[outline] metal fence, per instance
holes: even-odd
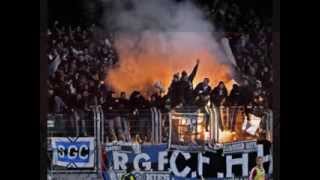
[[[116,141],[144,143],[151,143],[156,144],[161,142],[161,138],[162,116],[163,114],[158,109],[154,108],[139,110],[133,112],[125,111],[118,111],[110,113],[105,113],[101,112],[103,115],[102,120],[103,118],[102,125],[102,142],[107,143]]]
[[[187,107],[168,112],[162,112],[158,108],[153,108],[135,111],[136,112],[122,111],[107,113],[103,112],[101,106],[94,106],[90,112],[71,112],[67,114],[48,114],[48,137],[96,137],[98,132],[102,143],[106,143],[114,141],[135,142],[140,141],[146,143],[151,143],[155,144],[168,142],[170,133],[170,126],[181,127],[181,132],[188,132],[182,128],[188,128],[195,128],[195,124],[202,125],[197,128],[192,130],[196,133],[202,132],[204,128],[209,134],[206,135],[215,142],[219,142],[221,133],[225,131],[234,132],[239,136],[248,136],[244,126],[254,126],[253,122],[259,123],[253,130],[257,129],[264,130],[267,134],[268,140],[272,141],[273,114],[271,110],[262,110],[248,111],[243,107],[209,107],[200,109],[196,107]],[[189,115],[197,115],[197,121],[191,122],[191,124],[186,121],[176,122],[172,122],[172,116],[182,116],[186,118]],[[259,117],[260,121],[254,121]],[[257,137],[253,133],[252,138]]]
[[[239,141],[249,137],[252,139],[256,138],[256,134],[248,135],[247,129],[254,129],[258,127],[252,124],[258,116],[260,119],[258,128],[267,132],[268,140],[272,141],[273,121],[273,114],[271,110],[259,110],[246,112],[245,107],[208,107],[200,109],[196,107],[186,107],[168,112],[163,112],[156,108],[145,109],[134,112],[122,111],[111,113],[103,112],[101,106],[95,106],[88,112],[71,112],[67,114],[48,114],[48,158],[50,163],[53,150],[50,141],[52,137],[93,137],[95,141],[95,146],[94,150],[95,156],[95,164],[94,168],[81,169],[81,171],[76,169],[56,166],[49,164],[49,173],[76,173],[83,172],[99,174],[101,171],[101,151],[104,145],[113,141],[120,141],[134,143],[148,143],[155,144],[164,143],[182,145],[198,145],[205,146],[209,144],[220,143],[221,137],[225,131],[235,132],[239,137]],[[247,117],[250,115],[251,119]]]
[[[101,125],[101,120],[99,112],[99,106],[91,107],[91,111],[75,111],[64,114],[48,114],[47,126],[48,142],[48,149],[47,153],[48,161],[48,176],[52,177],[52,179],[57,179],[71,175],[82,174],[87,177],[92,176],[98,177],[101,173],[101,138],[101,130],[100,123]],[[94,147],[90,150],[90,154],[94,155],[94,165],[91,167],[82,168],[70,166],[63,166],[55,165],[52,160],[55,153],[58,153],[59,149],[53,148],[51,141],[56,138],[75,139],[73,140],[84,138],[92,138],[94,142]]]
[[[202,146],[213,145],[217,143],[222,143],[246,140],[253,140],[258,138],[261,132],[265,133],[268,140],[272,142],[273,120],[273,114],[271,110],[257,110],[253,111],[242,106],[236,106],[232,107],[207,107],[200,109],[196,108],[182,109],[179,111],[169,113],[169,145],[180,145],[195,146],[197,145]]]

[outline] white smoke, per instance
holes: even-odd
[[[118,32],[118,36],[122,36],[126,33],[131,40],[132,50],[141,52],[146,49],[139,44],[151,35],[156,36],[158,41],[154,43],[161,44],[162,50],[168,53],[168,50],[173,51],[180,51],[201,49],[210,49],[218,58],[221,63],[230,64],[232,63],[225,56],[217,40],[213,35],[215,33],[215,29],[212,23],[205,19],[203,12],[190,1],[187,0],[180,2],[173,0],[104,0],[108,6],[101,22],[109,29]]]
[[[115,39],[115,46],[119,54],[120,68],[111,70],[107,78],[107,82],[117,90],[130,90],[135,89],[142,90],[146,85],[150,86],[159,80],[167,88],[174,73],[186,70],[190,72],[191,68],[195,65],[196,59],[200,59],[199,73],[195,79],[196,83],[200,81],[205,77],[209,77],[214,85],[221,80],[229,81],[232,74],[231,67],[233,63],[228,58],[219,42],[220,37],[218,37],[214,27],[205,17],[204,13],[195,5],[191,1],[159,0],[104,0],[105,4],[104,15],[102,19],[102,23],[108,31],[116,32]],[[142,75],[140,67],[145,68]],[[153,69],[155,66],[164,70]],[[136,80],[138,76],[142,80]],[[122,84],[120,81],[126,81]],[[219,66],[223,64],[223,68]]]

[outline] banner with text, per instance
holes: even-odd
[[[258,144],[254,141],[246,141],[227,144],[221,149],[216,150],[194,151],[168,150],[166,144],[160,145],[132,145],[136,146],[130,149],[128,144],[124,149],[121,145],[115,146],[107,146],[106,149],[108,158],[107,162],[109,169],[107,170],[107,174],[114,179],[121,177],[129,169],[133,169],[132,173],[135,174],[137,179],[145,180],[170,179],[184,179],[215,178],[222,178],[247,177],[250,171],[255,165],[255,160],[258,155],[264,157],[264,166],[266,171],[269,175],[272,174],[272,161],[270,148],[265,146],[266,145]]]
[[[51,143],[53,152],[52,164],[69,168],[93,168],[94,166],[95,154],[95,149],[94,151],[95,144],[94,137],[83,137],[75,138],[59,137],[55,137],[51,139]]]

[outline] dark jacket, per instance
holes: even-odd
[[[163,106],[163,101],[161,97],[161,96],[156,93],[151,96],[154,100],[153,99],[150,103],[150,107],[155,107],[159,109],[161,109]]]
[[[55,107],[54,103],[55,105],[54,97],[52,94],[50,97],[49,95],[48,102],[48,113],[53,113],[54,111],[54,105]]]
[[[196,87],[194,91],[195,104],[199,107],[204,107],[208,103],[210,99],[211,87],[209,85],[207,86],[206,87],[202,81],[201,83],[199,83]]]
[[[148,102],[142,95],[138,96],[140,93],[136,91],[134,91],[131,95],[129,99],[130,107],[132,110],[135,109],[143,109],[147,108],[149,104],[148,103]]]
[[[124,98],[119,98],[119,110],[124,113],[129,112],[130,108],[130,104],[128,99]]]
[[[178,84],[178,102],[182,102],[183,104],[187,103],[188,104],[192,101],[193,97],[193,92],[192,83],[188,81],[182,80],[180,80]]]
[[[200,83],[196,86],[196,87],[194,91],[195,95],[196,96],[201,95],[206,96],[210,95],[211,91],[211,87],[208,85],[206,89],[205,86],[203,82],[202,82]]]
[[[228,98],[228,104],[232,106],[238,106],[242,104],[242,100],[240,88],[238,87],[236,88],[234,88],[232,89]]]
[[[179,104],[183,102],[184,102],[184,90],[183,83],[180,81],[172,81],[171,85],[170,85],[168,93],[168,98],[169,96],[171,106],[174,107]]]
[[[169,87],[168,92],[168,96],[172,102],[176,102],[178,101],[179,93],[179,81],[172,81],[170,86]]]
[[[223,99],[227,98],[228,94],[228,92],[226,88],[224,86],[224,88],[220,90],[220,89],[218,86],[214,88],[211,93],[211,103],[212,103],[216,106],[220,106],[222,102]]]
[[[253,98],[253,93],[249,86],[243,86],[245,87],[241,87],[241,103],[239,104],[244,105],[248,105],[250,101],[251,102]]]
[[[110,91],[106,97],[105,101],[102,105],[102,110],[103,108],[105,118],[113,118],[119,115],[119,102],[116,98],[112,97],[112,93],[111,95]]]

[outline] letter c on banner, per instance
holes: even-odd
[[[79,151],[78,150],[77,147],[74,145],[70,145],[68,149],[68,158],[71,159],[75,159],[77,157],[77,153],[75,152],[74,151]],[[73,152],[72,150],[73,150],[74,150]]]
[[[79,158],[84,160],[88,158],[89,154],[89,149],[86,145],[82,145],[81,147],[80,145],[79,152]],[[83,153],[83,151],[88,151],[88,154],[84,155],[82,155]]]
[[[174,151],[172,154],[171,158],[170,159],[170,167],[175,176],[182,177],[186,177],[191,170],[191,168],[187,166],[180,172],[178,170],[176,164],[176,159],[180,152],[178,151]],[[184,157],[187,160],[191,158],[191,157],[190,153],[181,152],[181,153]]]
[[[139,162],[140,159],[145,159],[146,161],[150,160],[150,159],[149,155],[145,153],[140,153],[142,154],[138,154],[134,159],[133,166],[134,164],[134,169],[138,171],[140,171]],[[145,169],[146,170],[150,170],[151,168],[151,162],[143,162],[142,165]]]

